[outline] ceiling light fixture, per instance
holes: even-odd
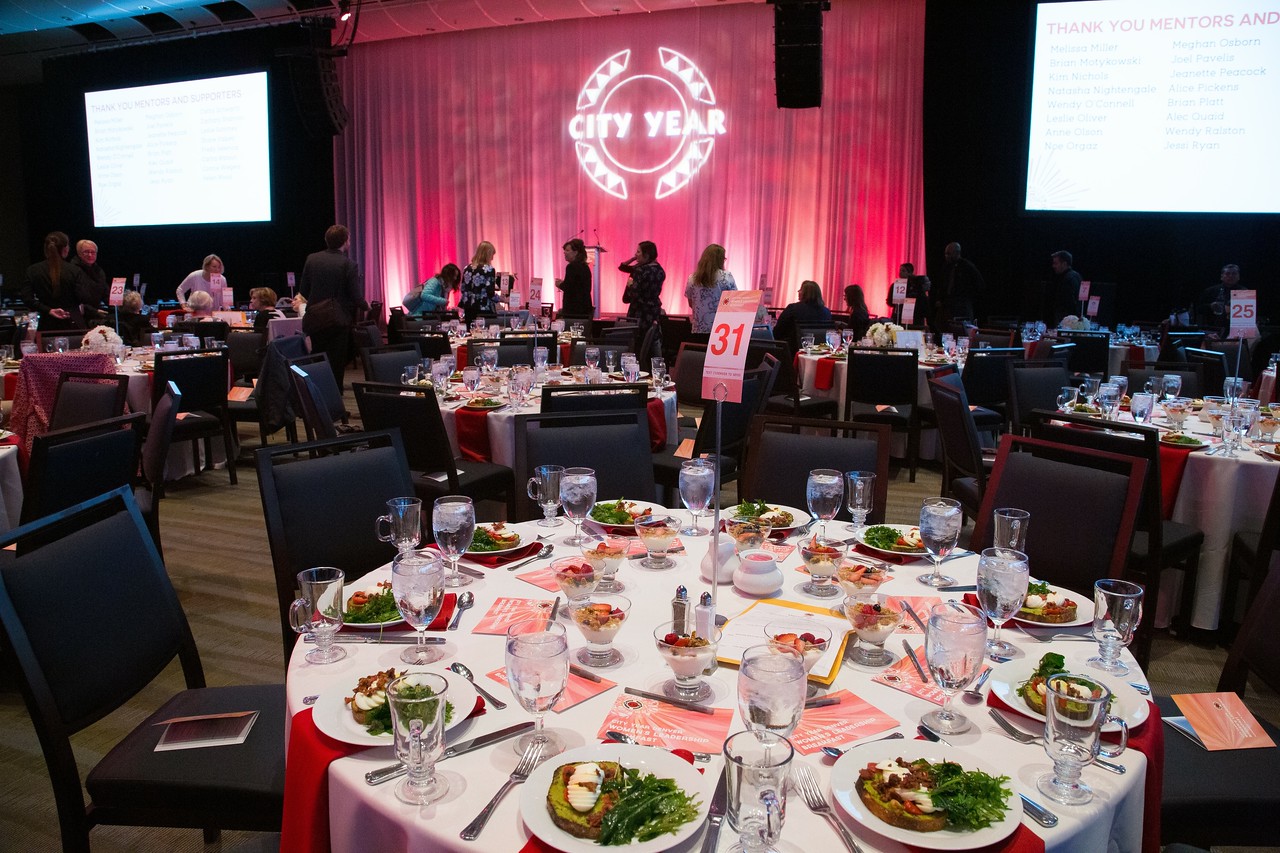
[[[340,15],[339,20],[346,23],[351,17],[350,3],[349,0],[339,0],[339,5]]]

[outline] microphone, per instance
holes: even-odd
[[[581,237],[585,232],[587,230],[585,226],[576,234],[574,236],[576,237]]]

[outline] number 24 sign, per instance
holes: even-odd
[[[758,307],[763,295],[761,291],[726,291],[722,295],[711,330],[702,381],[702,398],[712,400],[721,399],[731,402],[741,402],[744,369],[747,350]],[[718,386],[723,386],[722,397],[717,392]]]

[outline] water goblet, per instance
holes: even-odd
[[[388,513],[375,519],[375,534],[379,540],[393,544],[400,553],[417,548],[421,542],[422,501],[415,497],[399,497],[386,501]],[[386,524],[386,533],[382,526]]]
[[[611,374],[617,371],[618,357],[618,351],[611,349],[604,351],[605,365],[606,372]]]
[[[1068,412],[1072,411],[1078,399],[1079,389],[1073,386],[1062,386],[1057,399],[1058,410],[1064,412]]]
[[[1120,397],[1123,398],[1128,392],[1128,380],[1127,376],[1117,375],[1108,376],[1107,382],[1115,385],[1118,387]]]
[[[1088,666],[1113,674],[1123,675],[1129,672],[1128,666],[1119,660],[1121,648],[1131,642],[1142,617],[1144,590],[1137,584],[1117,579],[1105,578],[1094,582],[1094,603],[1093,634],[1099,645],[1099,656],[1091,657],[1087,662]]]
[[[726,814],[730,828],[739,834],[739,840],[729,849],[729,853],[777,853],[785,817],[787,792],[789,787],[790,765],[796,753],[788,738],[764,731],[745,731],[734,734],[726,740],[723,749],[725,758]]]
[[[834,581],[839,566],[845,554],[845,546],[841,540],[831,539],[820,536],[815,536],[801,543],[799,550],[810,579],[800,586],[801,591],[819,598],[835,597],[841,593],[841,588]]]
[[[690,513],[691,523],[679,531],[682,536],[699,536],[707,534],[709,530],[698,525],[698,519],[701,513],[705,511],[713,496],[716,474],[714,462],[703,459],[692,459],[682,463],[679,475],[679,490],[682,503]]]
[[[802,351],[808,353],[813,349],[815,343],[816,337],[814,334],[806,334],[801,336],[800,341],[800,346]]]
[[[736,553],[741,554],[746,551],[759,549],[770,535],[772,528],[769,524],[758,519],[753,520],[731,521],[726,525],[726,531],[733,540]]]
[[[1224,395],[1227,399],[1228,405],[1233,407],[1238,399],[1242,396],[1244,384],[1242,377],[1225,377],[1223,388]]]
[[[986,646],[989,654],[1000,656],[1010,656],[1016,650],[1014,646],[1000,638],[1001,626],[1020,609],[1026,597],[1029,579],[1029,565],[1025,553],[1008,548],[995,547],[985,549],[980,557],[977,570],[977,595],[980,606],[994,627]]]
[[[715,661],[717,647],[722,635],[720,628],[712,628],[712,636],[702,637],[688,625],[672,622],[664,622],[654,630],[653,635],[658,652],[672,672],[673,678],[664,682],[658,689],[664,696],[694,702],[701,702],[711,699],[713,694],[712,686],[701,677]]]
[[[560,502],[574,529],[572,535],[563,540],[563,544],[574,546],[582,546],[587,540],[580,532],[580,527],[596,500],[597,492],[597,480],[593,469],[581,467],[571,467],[563,471],[560,480]]]
[[[841,330],[841,344],[846,350],[854,343],[855,333],[851,328],[845,328]]]
[[[417,634],[417,645],[404,649],[400,656],[401,661],[412,664],[426,664],[442,658],[443,654],[434,646],[426,644],[426,629],[439,613],[444,599],[444,574],[440,556],[431,550],[408,550],[397,554],[392,563],[392,593],[399,613]]]
[[[516,411],[521,410],[526,403],[533,386],[534,376],[533,369],[528,365],[517,365],[513,370],[509,383],[509,392]]]
[[[638,360],[632,359],[623,362],[622,367],[623,378],[626,383],[635,383],[639,381],[641,372]]]
[[[1151,416],[1155,398],[1153,394],[1144,392],[1132,395],[1130,406],[1130,412],[1135,422],[1140,425],[1147,423]]]
[[[832,329],[825,332],[825,340],[828,347],[833,351],[837,350],[841,342],[841,333],[837,330]]]
[[[651,380],[655,390],[660,391],[664,388],[666,379],[667,367],[665,360],[660,357],[655,357],[651,359]]]
[[[962,525],[963,516],[959,502],[953,498],[931,497],[922,502],[919,529],[922,542],[933,563],[933,572],[916,576],[919,582],[932,587],[950,586],[955,584],[954,578],[941,574],[940,564],[956,547]]]
[[[508,684],[518,703],[535,717],[534,730],[516,740],[514,746],[516,753],[523,755],[531,743],[543,743],[543,756],[554,755],[564,751],[564,742],[558,735],[545,729],[544,716],[559,700],[567,684],[569,659],[568,644],[565,625],[544,619],[532,619],[513,623],[507,630],[505,644],[505,661]]]
[[[1100,385],[1096,399],[1105,419],[1113,420],[1117,418],[1121,399],[1119,386],[1108,382]]]
[[[601,357],[601,351],[599,347],[586,347],[584,353],[584,364],[589,367],[599,368]]]
[[[636,532],[649,555],[641,562],[642,567],[658,570],[675,567],[675,562],[666,555],[677,537],[679,530],[678,520],[673,517],[659,514],[649,514],[636,519],[635,524]]]
[[[945,353],[949,356],[953,355],[956,343],[954,334],[950,333],[943,333],[941,336],[941,346]]]
[[[847,508],[853,520],[848,529],[856,535],[865,526],[868,515],[874,508],[875,473],[866,471],[850,471],[845,473],[845,498]]]
[[[560,506],[560,482],[565,468],[555,465],[543,465],[535,468],[533,477],[529,479],[527,486],[527,495],[540,506],[545,517],[537,522],[538,526],[555,527],[563,523],[555,515]]]
[[[551,565],[551,570],[561,591],[565,596],[570,606],[595,591],[601,577],[592,564],[580,557],[572,556],[556,560]]]
[[[843,611],[853,627],[858,643],[848,656],[855,662],[868,667],[883,667],[892,662],[893,658],[884,648],[885,643],[902,623],[906,614],[900,602],[884,594],[868,592],[847,595],[843,604]]]
[[[801,718],[807,691],[807,678],[801,654],[793,649],[780,649],[767,644],[748,647],[742,655],[737,682],[739,714],[750,731],[769,732],[785,737],[793,733]]]
[[[1030,513],[1024,510],[1013,508],[996,508],[993,513],[993,545],[997,548],[1018,552],[1026,552],[1026,539],[1028,534]]]
[[[477,391],[481,382],[481,371],[479,367],[473,366],[466,366],[462,371],[463,386],[469,392],[473,393]]]
[[[1181,391],[1182,383],[1182,377],[1177,374],[1166,374],[1161,377],[1161,385],[1165,400],[1170,400],[1178,397]]]
[[[587,643],[586,647],[577,651],[575,658],[581,664],[594,668],[612,667],[622,663],[624,659],[622,653],[612,647],[612,642],[628,616],[631,604],[629,599],[618,594],[593,592],[569,602],[569,611]]]
[[[933,606],[926,628],[925,649],[929,671],[935,683],[946,694],[942,707],[925,715],[920,722],[942,734],[957,734],[970,730],[971,722],[962,714],[952,709],[952,698],[956,692],[965,688],[977,677],[983,665],[986,640],[986,619],[976,608],[954,602],[947,602]]]
[[[1114,759],[1122,754],[1127,745],[1128,729],[1125,721],[1107,714],[1112,692],[1103,684],[1088,676],[1065,673],[1051,677],[1046,683],[1044,749],[1053,763],[1053,770],[1038,777],[1037,788],[1054,801],[1069,805],[1080,805],[1090,802],[1094,792],[1080,780],[1082,769],[1099,755]],[[1101,750],[1100,736],[1102,728],[1107,723],[1119,724],[1120,740],[1115,749]]]
[[[491,373],[496,369],[498,360],[498,347],[484,347],[482,350],[480,364],[483,373]]]
[[[449,378],[452,373],[452,369],[449,364],[438,361],[432,366],[431,373],[431,380],[433,388],[438,398],[442,398],[448,392]]]
[[[544,346],[533,347],[532,355],[534,367],[541,371],[545,371],[549,358],[549,348]]]
[[[473,581],[470,576],[460,574],[458,567],[460,558],[472,544],[476,522],[474,506],[470,498],[461,496],[446,496],[436,500],[433,507],[432,524],[435,543],[440,552],[449,560],[451,572],[444,580],[445,586],[452,588],[468,585]]]
[[[305,659],[310,663],[321,665],[335,662],[346,657],[346,650],[333,643],[334,636],[343,626],[344,605],[343,588],[344,574],[341,570],[331,567],[318,567],[298,572],[297,579],[301,596],[290,605],[289,615],[292,628],[296,633],[311,633],[315,638],[315,648],[307,652]]]
[[[408,673],[393,680],[386,686],[386,697],[392,718],[395,755],[407,768],[407,777],[396,786],[395,795],[401,802],[413,805],[423,805],[441,798],[449,791],[448,780],[434,773],[434,765],[443,751],[445,720],[448,701],[448,683],[442,676],[428,673]]]
[[[828,525],[840,509],[844,495],[844,482],[842,473],[834,469],[816,469],[810,471],[806,485],[806,501],[810,513],[821,520],[822,536],[826,538]]]
[[[596,591],[603,592],[622,592],[625,588],[624,584],[616,579],[616,575],[626,557],[630,541],[623,537],[606,535],[598,538],[590,538],[581,546],[583,559],[593,568],[598,579]]]

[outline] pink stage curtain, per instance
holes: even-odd
[[[615,270],[642,239],[654,240],[668,277],[662,298],[669,313],[689,313],[682,289],[707,243],[722,243],[740,290],[758,287],[762,275],[776,305],[791,302],[802,279],[821,283],[829,306],[842,311],[844,286],[860,282],[875,312],[902,260],[923,268],[922,120],[924,0],[841,0],[825,16],[825,90],[821,109],[778,110],[774,100],[773,6],[752,4],[535,24],[357,44],[340,67],[352,122],[335,143],[338,219],[349,225],[369,296],[395,306],[409,289],[448,262],[466,265],[480,239],[497,246],[496,268],[518,274],[521,286],[540,276],[546,302],[564,268],[561,244],[577,235],[605,247],[600,310],[621,312],[624,276]],[[659,46],[677,51],[701,67],[726,120],[705,163],[684,188],[660,200],[638,177],[628,200],[615,199],[594,184],[579,165],[568,127],[584,85],[604,59],[629,48],[638,67],[657,56]]]

